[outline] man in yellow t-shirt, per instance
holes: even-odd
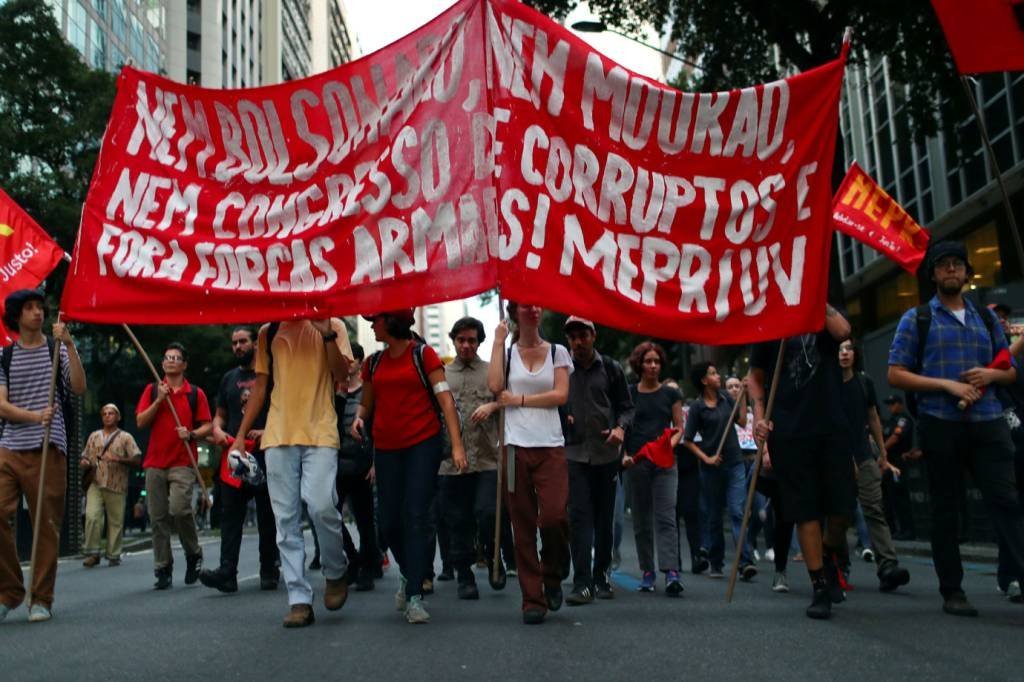
[[[344,605],[348,590],[346,579],[347,561],[342,542],[342,518],[336,507],[337,451],[340,445],[334,401],[334,383],[346,381],[352,354],[347,332],[341,319],[332,318],[321,320],[296,320],[264,325],[259,332],[255,362],[256,379],[233,448],[243,452],[245,438],[269,394],[270,406],[261,443],[265,451],[269,492],[277,526],[277,542],[289,599],[290,610],[283,623],[285,627],[301,627],[313,624],[313,590],[305,574],[305,548],[301,525],[302,501],[306,504],[321,544],[321,559],[326,582],[324,605],[329,610],[338,610]]]

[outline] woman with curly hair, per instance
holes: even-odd
[[[637,551],[642,577],[639,591],[650,592],[655,591],[655,545],[657,549],[658,567],[665,575],[665,591],[668,596],[678,597],[683,590],[679,574],[680,561],[676,504],[678,470],[674,457],[667,468],[645,454],[666,436],[665,429],[671,429],[668,446],[675,448],[682,435],[682,395],[677,388],[661,381],[661,373],[666,361],[666,353],[660,345],[648,341],[637,346],[631,354],[630,365],[641,380],[629,387],[635,407],[634,421],[626,435],[622,464],[628,478]]]

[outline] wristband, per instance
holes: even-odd
[[[433,393],[436,395],[451,390],[449,385],[446,381],[442,381],[437,383],[432,386]]]

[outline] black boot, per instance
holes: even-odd
[[[202,570],[199,574],[199,581],[205,586],[226,593],[236,593],[238,589],[236,573],[223,566],[215,570]]]
[[[184,581],[186,585],[192,585],[196,583],[199,577],[199,574],[202,569],[202,557],[201,553],[196,555],[186,557],[187,565],[186,575],[185,576]]]
[[[475,600],[479,599],[479,591],[475,581],[475,577],[470,569],[460,569],[458,575],[458,582],[457,595],[460,600]]]
[[[829,593],[829,582],[826,576],[828,569],[826,564],[826,569],[821,569],[814,571],[810,571],[813,590],[812,603],[806,608],[806,614],[809,618],[822,620],[831,618],[831,613],[832,599]]]
[[[172,585],[172,567],[169,565],[155,570],[156,581],[154,585],[154,589],[159,590],[164,590],[169,589]]]
[[[910,580],[910,575],[908,571],[900,566],[894,561],[883,566],[878,574],[880,590],[883,592],[890,592],[895,590],[899,587],[907,584]]]

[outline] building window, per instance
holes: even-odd
[[[964,242],[968,252],[968,257],[974,270],[974,274],[970,284],[971,288],[988,288],[1002,283],[1001,278],[1002,263],[996,226],[993,221],[966,235]]]
[[[127,27],[124,0],[112,0],[111,9],[111,28],[114,35],[123,42],[127,40]]]
[[[89,25],[90,33],[90,63],[94,68],[101,69],[106,69],[106,36],[96,23],[90,19]]]
[[[877,323],[881,325],[896,319],[910,308],[919,304],[918,284],[916,277],[904,271],[900,271],[896,277],[879,285],[875,293],[876,299]]]
[[[69,8],[69,17],[67,34],[69,42],[82,54],[86,55],[87,13],[85,7],[82,5],[81,0],[71,0]]]

